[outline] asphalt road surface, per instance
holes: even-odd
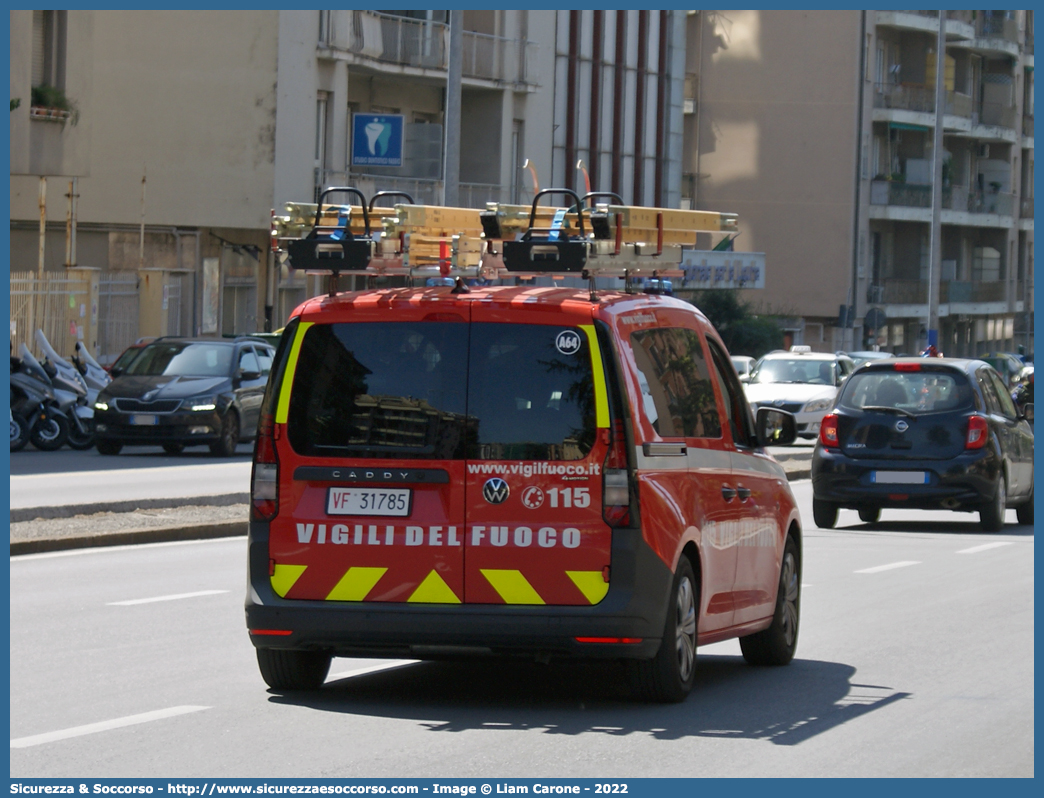
[[[326,687],[311,695],[283,696],[266,691],[243,624],[244,538],[22,556],[11,560],[11,776],[16,777],[353,777],[1034,776],[1033,531],[1010,522],[1002,534],[983,534],[972,515],[887,512],[877,528],[860,524],[855,513],[842,512],[838,530],[811,529],[811,483],[794,484],[806,525],[801,628],[797,660],[784,669],[745,666],[735,640],[700,649],[697,689],[682,705],[645,705],[629,698],[617,667],[492,662],[430,663],[335,659]]]

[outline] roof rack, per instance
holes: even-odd
[[[737,214],[627,206],[615,192],[591,192],[582,197],[570,189],[546,189],[538,192],[529,206],[488,203],[486,210],[418,205],[405,192],[377,192],[369,202],[357,187],[333,187],[322,191],[316,204],[286,203],[286,216],[273,216],[273,247],[285,251],[291,269],[332,275],[331,293],[336,289],[336,278],[341,272],[407,276],[413,278],[482,278],[490,280],[541,275],[584,277],[660,278],[681,276],[682,251],[695,248],[697,233],[737,234]],[[333,193],[347,193],[359,199],[359,205],[324,205],[322,200]],[[539,204],[542,196],[561,193],[573,201],[567,208]],[[408,201],[376,209],[377,201],[395,196]],[[599,203],[604,197],[620,204]]]

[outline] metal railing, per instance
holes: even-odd
[[[1002,215],[1012,215],[1014,210],[1014,194],[996,191],[983,191],[971,190],[962,186],[954,186],[943,190],[942,203],[943,209],[976,213],[986,213]],[[932,186],[891,181],[878,180],[871,183],[871,204],[919,208],[930,208],[932,204]]]
[[[967,281],[945,280],[940,283],[939,303],[958,302],[996,302],[1005,300],[1007,285],[1006,281]],[[925,304],[928,300],[928,281],[921,280],[887,279],[882,285],[869,286],[875,290],[876,301],[885,304]]]
[[[935,103],[934,90],[922,85],[908,84],[876,83],[874,97],[874,107],[879,108],[903,110],[926,113],[935,113]]]
[[[1016,20],[992,15],[990,16],[980,16],[976,22],[976,31],[978,36],[982,38],[1001,38],[1011,42],[1018,42],[1018,29]]]
[[[365,10],[349,11],[349,27],[343,45],[349,52],[368,57],[380,62],[430,69],[448,70],[449,25],[434,21],[412,19]],[[535,84],[534,69],[538,46],[532,42],[495,36],[469,31],[463,31],[462,73],[466,77],[518,84]]]
[[[1016,108],[1012,105],[994,102],[983,102],[980,114],[980,123],[986,125],[990,125],[1008,128],[1012,129],[1016,129]]]
[[[10,276],[10,307],[12,351],[17,355],[21,342],[42,357],[35,344],[35,329],[41,329],[56,352],[64,356],[72,354],[76,342],[83,335],[86,318],[79,315],[81,305],[90,311],[90,281],[81,277],[73,277],[63,273],[45,273],[41,278],[34,272],[12,272]]]

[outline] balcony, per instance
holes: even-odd
[[[978,37],[986,39],[995,38],[1003,39],[1009,42],[1018,43],[1018,29],[1016,20],[991,15],[979,17],[976,24],[976,33]]]
[[[970,190],[962,185],[944,189],[942,197],[942,209],[952,211],[1005,216],[1012,216],[1014,209],[1014,194],[995,191]],[[894,181],[876,180],[871,183],[870,205],[879,205],[929,209],[932,207],[932,185],[910,184]]]
[[[1034,117],[1031,115],[1024,115],[1023,120],[1022,129],[1024,137],[1033,138],[1034,136]]]
[[[350,23],[346,41],[339,43],[347,52],[376,62],[404,67],[444,71],[448,69],[449,28],[445,23],[407,18],[361,10],[349,12]],[[463,77],[502,83],[536,85],[535,68],[538,45],[524,40],[510,39],[468,31],[463,31]]]
[[[902,84],[876,83],[874,97],[874,107],[883,109],[913,111],[911,112],[935,114],[935,95],[934,90],[922,85],[914,84]]]
[[[1020,202],[1020,218],[1025,219],[1033,219],[1034,215],[1034,197],[1023,197]]]
[[[980,114],[980,124],[1007,128],[1012,130],[1016,129],[1016,108],[1010,105],[993,102],[983,102]]]
[[[939,304],[958,303],[1001,302],[1006,301],[1007,282],[1003,281],[953,281],[941,281]],[[922,305],[928,302],[928,282],[924,280],[887,279],[881,284],[868,286],[868,301],[874,304],[913,305]]]

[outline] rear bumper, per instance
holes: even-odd
[[[613,535],[610,588],[604,599],[595,606],[468,605],[420,605],[374,602],[330,602],[286,600],[273,593],[269,579],[268,524],[251,520],[249,538],[249,587],[245,610],[251,642],[258,648],[325,649],[342,656],[431,658],[479,655],[536,656],[648,659],[654,656],[660,645],[673,575],[642,539],[640,529],[618,530]],[[639,643],[579,643],[576,637],[615,638],[641,638]],[[256,634],[256,630],[291,632],[287,634]]]
[[[1001,461],[989,447],[961,454],[950,460],[933,460],[855,459],[817,444],[812,461],[812,478],[814,497],[819,500],[835,503],[844,508],[881,507],[923,509],[977,510],[994,496],[1001,469]],[[927,471],[930,481],[925,484],[885,484],[871,482],[871,471]]]

